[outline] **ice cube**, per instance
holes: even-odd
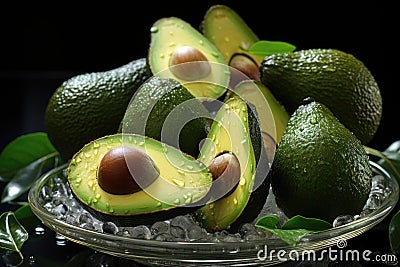
[[[141,225],[139,226],[133,227],[130,233],[133,238],[142,239],[148,240],[151,239],[151,233],[150,229],[146,226],[145,225]]]

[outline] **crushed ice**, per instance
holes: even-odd
[[[190,214],[177,216],[169,220],[156,222],[151,225],[142,225],[129,227],[125,226],[118,226],[112,222],[99,220],[83,208],[81,204],[74,198],[66,181],[60,177],[55,177],[49,180],[47,184],[42,187],[39,197],[39,203],[58,219],[75,226],[94,231],[147,240],[170,241],[225,242],[242,242],[254,240],[262,240],[266,238],[276,238],[271,233],[260,228],[254,226],[255,221],[263,216],[270,214],[276,214],[281,217],[281,225],[288,219],[285,215],[277,206],[271,189],[266,202],[258,217],[253,222],[243,224],[239,229],[237,233],[231,233],[225,230],[209,233],[204,229],[194,220]],[[390,193],[390,187],[384,177],[377,175],[373,177],[370,195],[361,213],[353,216],[347,214],[339,216],[333,222],[334,227],[342,226],[369,214],[381,206]]]

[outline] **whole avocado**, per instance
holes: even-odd
[[[64,160],[69,160],[80,149],[87,143],[102,136],[109,134],[117,133],[121,119],[123,118],[125,111],[134,93],[150,75],[145,58],[139,58],[117,68],[102,72],[97,72],[81,74],[73,77],[65,81],[58,87],[50,98],[45,113],[45,126],[49,139]]]
[[[271,179],[271,185],[278,205],[287,216],[299,215],[332,221],[336,216],[346,214],[356,214],[360,212],[367,201],[371,187],[372,171],[367,154],[360,140],[342,124],[326,106],[321,103],[313,101],[299,106],[290,118],[277,150],[269,175]]]
[[[290,114],[302,103],[303,99],[310,97],[326,105],[345,126],[350,130],[365,144],[370,143],[378,128],[382,114],[382,99],[378,85],[368,68],[358,59],[352,55],[336,49],[311,49],[307,50],[301,50],[289,53],[275,54],[264,58],[260,71],[261,80],[283,104]]]

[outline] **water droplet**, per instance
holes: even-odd
[[[179,200],[178,198],[174,200],[174,204],[179,204],[180,202],[180,198]]]
[[[165,57],[164,53],[161,53],[160,56],[161,60],[162,59]],[[136,139],[135,142],[136,144]]]
[[[158,207],[162,206],[162,203],[161,202],[157,202],[156,205],[156,207]]]
[[[184,181],[177,179],[174,178],[172,179],[173,183],[174,183],[179,186],[182,187],[184,187],[185,183]]]
[[[169,47],[172,47],[176,45],[174,44],[176,43],[172,42],[170,44],[169,42]]]
[[[215,52],[212,52],[211,55],[217,58],[219,57],[219,54]]]
[[[189,195],[185,201],[186,204],[188,204],[192,202],[192,197],[190,196]]]
[[[238,203],[238,201],[235,197],[233,200],[234,205],[237,205]]]
[[[94,148],[99,148],[100,146],[98,143],[94,142],[93,145]]]
[[[245,49],[243,50],[248,50],[250,46],[249,43],[245,42],[242,41],[241,44],[241,48]]]
[[[224,37],[224,40],[225,42],[229,42],[230,41],[229,37],[225,36],[227,37]]]
[[[153,33],[157,33],[158,31],[158,27],[154,26],[152,28],[151,26],[150,32]]]
[[[239,185],[244,186],[246,184],[246,180],[243,178],[241,178],[239,182]]]
[[[314,116],[310,118],[310,123],[313,124],[317,124],[317,120],[316,117],[315,118]]]
[[[199,44],[202,45],[204,45],[204,41],[203,40],[199,40]]]

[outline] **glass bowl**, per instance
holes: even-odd
[[[233,242],[192,241],[176,242],[138,239],[86,229],[69,223],[65,220],[57,218],[54,214],[49,212],[43,204],[42,188],[46,185],[51,185],[55,179],[66,181],[65,172],[67,165],[65,164],[46,173],[36,181],[29,192],[28,199],[33,212],[46,226],[70,240],[107,254],[130,259],[143,264],[153,266],[267,266],[279,264],[297,255],[296,259],[305,253],[317,252],[332,246],[343,248],[347,240],[363,233],[375,226],[385,218],[394,207],[399,197],[399,187],[395,178],[384,169],[375,163],[370,161],[374,174],[382,176],[386,187],[386,197],[380,201],[379,205],[367,215],[362,216],[351,222],[319,233],[307,235],[295,246],[291,246],[277,238],[266,238],[261,240]]]

